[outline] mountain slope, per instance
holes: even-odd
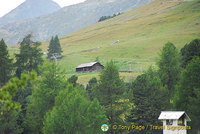
[[[12,24],[4,26],[5,27],[0,28],[0,37],[3,37],[8,45],[15,45],[27,34],[32,33],[36,40],[42,41],[47,40],[48,40],[54,35],[63,36],[70,33],[80,29],[81,28],[88,26],[97,22],[101,16],[109,15],[113,15],[114,13],[123,12],[139,7],[148,3],[152,1],[153,0],[88,0],[84,2],[76,5],[66,7],[56,12],[49,15],[46,15],[42,16],[32,19],[30,19]]]
[[[142,69],[146,69],[149,65],[153,64],[154,65],[159,52],[163,45],[169,41],[175,44],[176,47],[180,49],[182,47],[187,43],[196,38],[200,38],[200,0],[189,1],[175,0],[157,0],[145,6],[129,12],[123,14],[112,19],[101,22],[78,31],[68,35],[61,38],[61,42],[65,57],[59,62],[63,67],[67,69],[68,72],[74,72],[77,65],[84,63],[94,61],[98,56],[100,60],[104,65],[108,60],[114,59],[117,63],[120,69],[124,69],[128,70],[128,64],[133,64],[132,68]],[[43,43],[43,50],[47,51],[48,42]],[[114,45],[112,43],[118,40],[120,42]]]
[[[61,7],[56,3],[51,0],[27,0],[24,2],[16,8],[14,9],[4,16],[0,18],[0,27],[4,26],[2,25],[7,25],[7,24],[22,20],[30,18],[34,18],[39,16],[42,15],[51,13],[56,11],[60,9]]]

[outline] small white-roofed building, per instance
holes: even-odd
[[[189,127],[191,126],[187,126],[187,121],[191,121],[191,120],[187,114],[183,111],[162,111],[158,119],[163,121],[163,134],[187,134],[187,130],[192,128]]]

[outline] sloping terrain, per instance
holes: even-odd
[[[112,19],[101,22],[83,29],[61,38],[61,42],[63,50],[64,58],[59,62],[63,67],[67,69],[67,72],[74,72],[77,65],[84,63],[94,61],[98,57],[103,64],[112,59],[115,60],[120,69],[124,69],[128,70],[128,64],[132,64],[132,68],[142,69],[146,69],[150,65],[154,65],[159,52],[163,45],[169,41],[175,44],[175,46],[179,49],[192,40],[196,38],[200,38],[200,0],[189,1],[177,0],[157,0],[145,6],[131,11],[123,14]],[[48,41],[43,44],[43,50],[47,52]],[[115,44],[112,43],[118,40],[120,41]]]
[[[147,4],[154,0],[88,0],[82,3],[70,6],[65,7],[56,12],[52,13],[52,14],[40,16],[36,18],[24,20],[25,21],[21,21],[4,26],[0,28],[0,37],[4,39],[7,44],[7,45],[11,46],[12,45],[17,45],[18,42],[22,40],[24,36],[31,33],[34,36],[35,40],[42,41],[49,40],[51,37],[56,35],[61,36],[68,34],[87,26],[97,23],[100,17],[102,16],[113,15],[114,13],[125,12]]]
[[[61,8],[58,4],[51,0],[27,0],[24,2],[16,8],[11,11],[7,14],[0,18],[0,27],[1,27],[10,23],[15,23],[13,22],[20,21],[26,19],[38,17],[38,16],[51,13],[56,11],[60,9]]]

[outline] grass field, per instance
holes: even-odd
[[[96,77],[99,81],[99,77],[100,73],[88,73],[84,74],[80,74],[76,75],[78,76],[78,81],[77,82],[84,85],[87,85],[89,80],[94,77]],[[130,82],[134,80],[137,76],[141,74],[142,73],[121,73],[120,71],[119,75],[120,73],[120,78],[124,80],[126,82]]]
[[[66,69],[66,73],[70,75],[75,74],[75,67],[80,64],[94,61],[98,57],[101,63],[105,65],[107,61],[111,60],[115,61],[120,70],[128,70],[128,65],[132,63],[132,68],[137,69],[141,69],[146,70],[150,65],[154,65],[158,57],[160,51],[164,44],[170,41],[175,44],[178,49],[182,48],[185,44],[196,38],[200,38],[200,0],[187,1],[181,0],[155,0],[155,1],[143,7],[122,14],[116,17],[90,26],[65,36],[60,38],[60,41],[62,46],[64,58],[58,62],[62,67]],[[92,77],[98,74],[79,74],[79,82],[84,83]],[[43,42],[42,48],[46,53],[49,42]],[[111,44],[117,40],[120,42],[114,45]],[[138,75],[135,72],[134,76]]]

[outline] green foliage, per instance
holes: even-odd
[[[35,42],[31,41],[31,35],[27,35],[20,44],[20,52],[19,54],[15,54],[16,60],[15,67],[16,65],[16,76],[19,77],[20,77],[21,73],[25,71],[30,73],[33,69],[34,70],[38,72],[38,66],[42,64],[43,61],[42,56],[42,50],[38,47],[42,44],[38,42],[33,43]]]
[[[162,110],[166,110],[166,108],[168,104],[167,97],[166,95],[167,91],[162,85],[162,83],[157,73],[151,68],[149,68],[149,69],[145,74],[139,75],[133,83],[131,88],[132,88],[133,99],[134,107],[133,107],[129,116],[127,116],[127,121],[131,123],[133,123],[137,125],[162,125],[159,123],[162,123],[158,120],[158,116]],[[157,132],[153,132],[151,133],[155,133]]]
[[[54,39],[53,35],[50,41],[50,43],[48,49],[48,54],[47,58],[50,58],[54,55],[52,54],[58,53],[56,54],[61,55],[62,51],[58,36],[56,35]]]
[[[157,63],[159,68],[158,72],[161,80],[164,86],[167,86],[170,98],[173,95],[175,86],[178,80],[179,76],[180,69],[179,64],[179,57],[178,52],[176,48],[172,43],[168,42],[163,48],[161,51],[160,57],[158,63]]]
[[[93,87],[94,89],[97,84],[97,79],[94,77],[90,79],[86,87],[86,90],[91,101],[94,99],[93,89]]]
[[[194,39],[196,40],[192,40],[189,44],[186,44],[181,50],[181,56],[182,56],[181,58],[182,62],[181,66],[184,68],[186,68],[186,67],[191,60],[195,57],[200,57],[200,39]]]
[[[200,88],[196,88],[195,90],[194,88],[194,96],[196,97],[190,96],[189,97],[189,101],[191,105],[189,105],[189,108],[191,112],[189,113],[190,115],[191,120],[192,120],[191,124],[193,128],[192,132],[193,130],[193,133],[197,134],[195,133],[198,133],[200,131],[199,124],[200,116],[199,112],[200,114],[200,106],[199,108],[200,104]]]
[[[14,110],[20,110],[20,105],[17,103],[13,101],[12,100],[12,99],[16,94],[18,91],[18,89],[24,89],[26,87],[27,83],[27,81],[29,77],[28,75],[22,74],[21,76],[21,80],[20,80],[17,78],[13,78],[12,77],[11,82],[4,86],[2,88],[0,91],[0,112],[8,112]]]
[[[121,14],[121,13],[116,14],[118,15],[114,14],[111,16],[103,16],[97,21],[99,22],[112,18],[113,18]]]
[[[198,129],[199,129],[199,122],[200,118],[199,113],[200,109],[199,104],[200,94],[199,96],[200,88],[200,58],[198,57],[196,58],[195,58],[187,65],[185,70],[181,73],[180,80],[177,86],[176,91],[175,100],[174,104],[176,109],[186,111],[186,113],[190,116],[192,121],[191,123],[194,131]]]
[[[75,88],[72,86],[68,86],[66,90],[61,91],[57,97],[56,98],[55,106],[52,111],[48,112],[45,119],[44,124],[44,128],[43,130],[45,134],[53,134],[57,133],[68,134],[76,134],[83,133],[87,134],[102,133],[100,127],[102,124],[107,122],[107,117],[106,119],[105,113],[102,107],[101,107],[96,99],[95,100],[91,102],[86,98],[86,94],[85,90],[81,89]]]
[[[7,47],[3,39],[0,42],[0,88],[8,82],[11,77],[12,73],[13,67],[12,59],[9,58],[9,56],[8,52]]]
[[[52,35],[52,37],[49,44],[48,50],[48,54],[47,58],[50,58],[51,57],[54,52],[55,54],[54,41],[54,37]]]
[[[120,79],[118,70],[113,61],[111,61],[107,63],[107,64],[103,71],[102,71],[100,75],[100,79],[97,86],[95,87],[94,92],[95,95],[99,101],[102,106],[104,106],[105,110],[106,110],[106,114],[110,124],[115,124],[123,122],[123,120],[119,117],[125,112],[124,108],[126,108],[126,106],[122,107],[123,102],[120,101],[120,99],[123,99],[123,94],[125,90],[125,85],[123,81],[123,80]],[[112,129],[110,131],[112,134]]]
[[[72,75],[68,80],[69,84],[70,83],[75,87],[77,84],[78,77],[76,75]]]
[[[46,112],[52,109],[55,103],[55,98],[61,90],[65,89],[67,84],[67,82],[65,78],[65,71],[61,71],[59,66],[58,68],[54,62],[52,63],[50,63],[46,62],[40,69],[39,71],[41,75],[41,76],[37,81],[32,94],[30,97],[30,104],[28,104],[27,109],[27,117],[26,124],[27,128],[25,128],[33,133],[40,133],[42,132],[44,116],[45,116]]]
[[[3,89],[0,89],[0,125],[1,123],[0,129],[0,133],[4,134],[13,133],[21,133],[22,129],[20,127],[17,123],[18,121],[19,113],[21,110],[21,105],[17,102],[12,99],[16,96],[16,94],[19,90],[17,89],[21,89],[21,90],[25,88],[27,84],[28,79],[29,80],[33,81],[33,77],[23,74],[22,73],[20,81],[18,78],[12,78],[10,82],[6,85],[1,88]]]
[[[95,62],[100,62],[100,60],[98,56],[95,58]]]
[[[18,124],[19,111],[13,111],[8,113],[6,113],[2,118],[0,115],[0,125],[1,123],[0,128],[0,133],[3,134],[21,134],[23,130],[23,128],[21,128]]]
[[[88,88],[91,88],[93,84],[97,84],[97,79],[94,77],[90,79],[88,83]]]
[[[60,56],[62,52],[60,42],[58,36],[56,35],[54,39],[55,46],[56,54],[57,52]]]
[[[22,127],[23,128],[25,128],[23,131],[23,133],[27,133],[26,127],[25,127],[26,115],[27,106],[30,102],[29,96],[32,94],[33,88],[34,83],[29,81],[28,82],[28,83],[26,87],[22,90],[18,90],[18,93],[17,91],[15,98],[14,96],[13,101],[20,103],[21,107],[21,111],[19,113],[18,121],[18,125]]]

